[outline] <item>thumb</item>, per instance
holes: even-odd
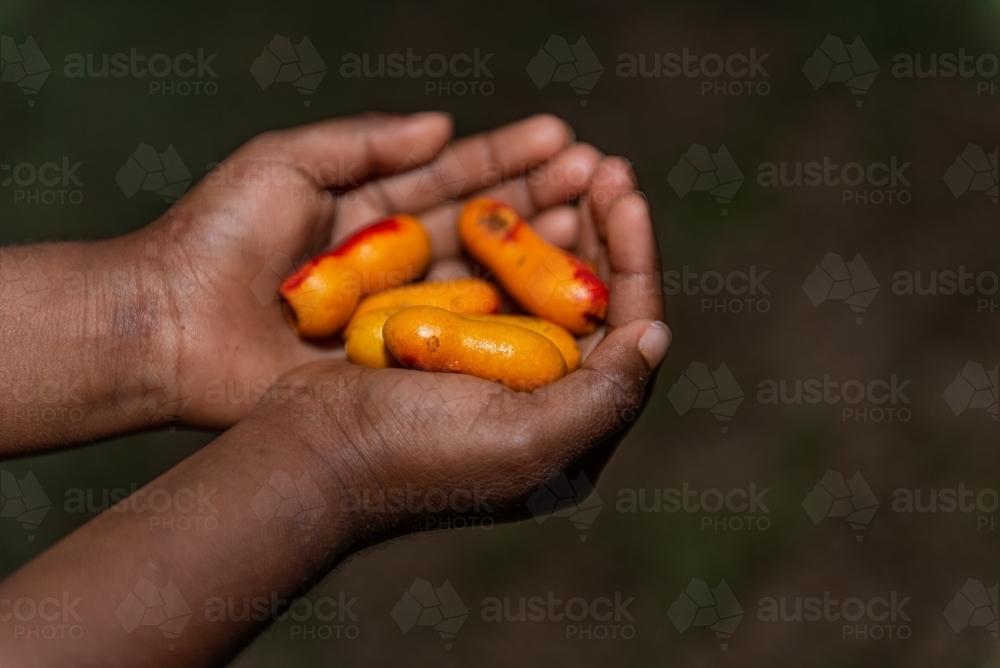
[[[531,405],[543,415],[537,415],[534,424],[540,425],[537,456],[557,468],[573,461],[591,446],[634,418],[634,413],[641,405],[648,383],[663,360],[671,342],[671,332],[663,322],[639,318],[613,330],[591,354],[581,368],[553,384],[536,391],[542,398]]]

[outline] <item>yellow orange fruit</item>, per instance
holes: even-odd
[[[464,317],[485,322],[500,322],[520,326],[538,333],[544,336],[555,344],[562,354],[566,363],[568,372],[572,372],[580,367],[581,353],[575,337],[564,328],[546,319],[530,316],[507,314],[473,314],[465,313]]]
[[[494,272],[498,280],[525,311],[552,321],[577,335],[590,334],[602,323],[607,313],[609,292],[607,286],[585,261],[545,241],[507,204],[491,198],[479,198],[468,201],[459,215],[459,234],[465,248],[480,263]]]
[[[384,291],[364,298],[358,305],[352,317],[352,321],[371,311],[393,308],[397,310],[407,307],[420,305],[434,306],[458,313],[497,313],[501,305],[501,297],[497,288],[485,281],[473,278],[461,278],[444,281],[431,281],[414,283]]]
[[[394,308],[370,311],[357,318],[353,318],[350,323],[344,331],[345,350],[349,361],[355,364],[373,368],[387,368],[393,366],[400,366],[391,355],[385,345],[383,337],[383,328],[387,319],[399,310]]]
[[[363,228],[331,250],[320,255],[303,265],[281,283],[279,290],[287,305],[286,311],[293,326],[300,335],[310,338],[325,338],[338,334],[348,321],[363,295],[405,283],[420,275],[427,267],[431,258],[431,243],[429,235],[417,219],[406,215],[396,215]]]
[[[557,346],[543,335],[520,326],[503,322],[474,320],[433,306],[417,306],[402,309],[388,318],[383,329],[385,343],[392,356],[407,368],[429,371],[461,373],[500,383],[517,391],[531,391],[559,379],[568,372],[565,361]]]

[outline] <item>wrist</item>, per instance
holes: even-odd
[[[360,441],[349,425],[356,425],[358,416],[353,411],[354,402],[339,392],[346,387],[338,373],[312,374],[312,367],[328,366],[322,362],[295,370],[280,378],[249,414],[227,434],[239,431],[253,433],[258,442],[278,444],[284,453],[280,470],[274,471],[278,476],[297,481],[300,495],[310,488],[322,494],[324,504],[317,517],[324,531],[336,539],[337,554],[342,554],[363,535],[365,520],[348,502],[352,491],[360,487],[364,479],[360,473],[373,474],[370,462],[364,462],[355,447]]]
[[[3,250],[4,273],[0,280],[0,339],[10,354],[0,360],[0,413],[9,429],[0,440],[0,447],[7,452],[27,452],[51,445],[77,443],[164,423],[169,412],[148,409],[159,393],[174,393],[169,372],[169,356],[164,355],[162,301],[150,294],[145,264],[138,257],[134,241],[128,237],[116,240],[9,247]]]
[[[371,394],[371,372],[340,360],[311,362],[283,375],[244,421],[260,421],[295,444],[314,465],[313,471],[324,481],[323,488],[334,490],[340,505],[335,509],[344,544],[355,550],[404,534],[437,527],[436,518],[491,508],[484,502],[489,493],[488,485],[468,485],[442,481],[437,474],[440,464],[424,445],[409,416],[393,414],[386,403],[388,396]],[[443,508],[439,502],[449,500]]]
[[[178,372],[180,339],[177,291],[180,283],[164,266],[156,243],[150,240],[145,229],[137,233],[108,241],[104,255],[108,265],[92,273],[113,277],[104,304],[108,329],[101,334],[108,343],[103,355],[114,359],[115,401],[121,411],[140,427],[153,427],[178,422],[192,396]],[[115,275],[121,277],[116,284]]]

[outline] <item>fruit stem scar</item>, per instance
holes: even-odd
[[[486,227],[491,231],[496,233],[505,230],[508,226],[508,221],[501,215],[497,212],[493,211],[483,217],[482,221],[485,227]]]

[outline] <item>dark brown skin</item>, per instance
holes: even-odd
[[[579,223],[563,204],[588,185],[566,176],[588,173],[602,156],[591,145],[573,143],[571,130],[557,118],[539,115],[450,145],[467,178],[460,181],[444,173],[445,190],[414,188],[420,174],[397,172],[407,160],[429,160],[451,139],[451,119],[442,113],[407,116],[373,115],[340,119],[260,135],[237,150],[154,223],[134,233],[104,242],[45,244],[4,247],[4,271],[0,273],[0,339],[6,350],[0,361],[0,456],[83,442],[131,430],[161,426],[169,421],[224,430],[248,413],[254,401],[218,401],[218,387],[251,385],[259,397],[280,375],[305,362],[343,356],[342,348],[316,345],[298,337],[285,322],[276,288],[292,262],[315,256],[364,225],[397,212],[418,215],[431,233],[437,266],[449,271],[462,257],[454,224],[459,204],[446,199],[487,193],[510,198],[562,245],[574,244]],[[36,396],[41,383],[49,383],[45,397]],[[41,420],[34,408],[52,408]]]
[[[224,427],[244,418],[218,439],[140,491],[216,490],[210,499],[219,527],[211,532],[152,531],[149,513],[127,500],[79,529],[0,584],[0,600],[77,597],[82,639],[61,641],[16,639],[13,624],[0,622],[0,653],[6,666],[206,666],[226,663],[272,621],[209,621],[203,603],[211,598],[277,597],[287,602],[357,551],[389,538],[422,529],[437,512],[421,506],[377,509],[357,508],[350,500],[403,489],[464,491],[482,504],[445,509],[445,515],[485,513],[502,522],[526,515],[525,500],[539,483],[560,470],[585,468],[595,476],[634,420],[670,339],[662,318],[658,255],[648,209],[625,162],[574,144],[560,121],[544,116],[453,144],[470,179],[456,195],[482,191],[515,204],[546,238],[593,261],[611,288],[607,325],[582,347],[594,347],[581,369],[534,393],[518,393],[477,378],[394,369],[369,370],[330,357],[336,354],[301,343],[282,320],[277,302],[261,306],[248,287],[275,251],[299,257],[390,211],[419,212],[434,237],[442,273],[458,265],[455,219],[460,203],[439,204],[440,193],[363,184],[355,201],[288,207],[290,188],[273,183],[260,187],[201,184],[151,228],[81,253],[75,245],[21,248],[39,259],[43,272],[98,260],[147,263],[171,275],[199,277],[193,295],[218,295],[218,310],[204,317],[167,290],[146,301],[124,289],[101,314],[128,325],[95,332],[72,346],[69,326],[41,331],[22,300],[5,305],[0,334],[8,350],[0,377],[36,384],[70,364],[88,377],[79,399],[88,411],[77,430],[56,423],[36,433],[16,421],[4,403],[0,447],[9,454],[161,424],[167,419],[155,410],[127,412],[117,359],[146,360],[165,377],[161,391],[168,407],[183,377],[192,399],[177,411],[180,422]],[[451,129],[445,116],[425,116],[415,120],[375,117],[342,120],[265,136],[230,157],[236,166],[261,155],[276,165],[350,157],[369,175],[393,172],[416,143],[442,148]],[[163,588],[172,580],[193,611],[173,650],[156,626],[140,626],[128,634],[115,611],[141,578]],[[309,477],[324,510],[306,525],[284,516],[262,517],[255,500],[276,472]],[[564,178],[515,179],[495,188],[480,189],[498,162],[556,170],[573,160],[591,163],[591,180],[574,191]],[[205,387],[214,379],[257,379],[270,374],[279,378],[256,406],[206,401]],[[56,299],[41,306],[51,322],[73,303]],[[181,519],[186,508],[178,504],[160,515],[160,522]],[[564,204],[583,191],[579,207]]]

